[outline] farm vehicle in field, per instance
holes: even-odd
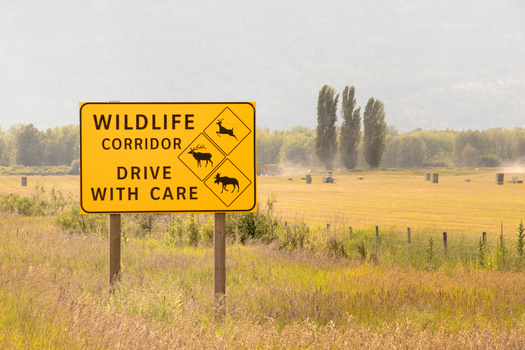
[[[332,175],[332,171],[328,171],[328,172],[323,178],[323,183],[335,183],[334,179]]]

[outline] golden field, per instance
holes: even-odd
[[[260,210],[265,213],[267,196],[276,196],[275,212],[281,219],[311,225],[312,242],[326,224],[359,227],[419,228],[422,232],[446,231],[478,235],[482,230],[498,235],[503,221],[506,237],[507,265],[497,268],[490,264],[495,247],[487,250],[487,266],[479,267],[475,259],[460,262],[451,255],[445,257],[436,243],[434,260],[426,260],[428,235],[423,237],[420,245],[408,246],[401,238],[391,245],[387,239],[373,258],[370,250],[367,259],[336,257],[308,249],[280,249],[276,243],[266,244],[255,241],[245,245],[235,243],[227,245],[227,285],[225,314],[215,312],[213,290],[213,249],[204,243],[194,247],[169,244],[166,240],[167,225],[163,222],[149,235],[135,235],[128,214],[123,219],[129,233],[122,243],[122,279],[111,293],[108,287],[108,242],[103,233],[64,232],[56,225],[54,216],[24,217],[7,212],[0,213],[0,343],[2,349],[399,349],[525,349],[525,287],[524,262],[515,252],[516,227],[524,215],[521,202],[525,189],[523,184],[495,185],[495,172],[483,171],[443,172],[437,185],[425,182],[424,173],[379,171],[342,174],[335,173],[336,184],[321,184],[321,174],[314,174],[313,184],[307,186],[300,178],[303,172],[280,177],[258,177]],[[0,196],[14,192],[32,196],[36,184],[77,195],[79,177],[29,177],[29,187],[20,187],[20,176],[0,177]],[[476,244],[457,246],[476,255]],[[425,264],[397,263],[416,257]],[[358,243],[345,238],[349,250]],[[354,241],[364,237],[357,231]]]
[[[293,221],[305,222],[310,225],[341,224],[354,227],[372,227],[376,226],[403,229],[410,227],[420,231],[430,230],[478,234],[484,231],[495,234],[500,232],[502,224],[512,230],[525,216],[525,185],[509,183],[502,185],[496,185],[496,170],[458,170],[441,173],[437,185],[425,180],[425,172],[393,172],[379,171],[346,173],[348,172],[334,172],[335,184],[322,184],[322,175],[314,173],[312,184],[307,185],[301,179],[306,173],[293,172],[286,176],[258,178],[258,192],[260,204],[264,202],[269,196],[273,195],[277,198],[276,208],[283,218]],[[505,181],[510,180],[514,177],[525,180],[525,173],[505,173]]]

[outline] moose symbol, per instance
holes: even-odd
[[[222,122],[224,119],[225,118],[221,119],[216,123],[219,127],[219,131],[216,132],[218,136],[221,136],[221,134],[226,134],[232,136],[237,140],[237,139],[233,132],[233,127],[230,129],[228,129],[222,126]]]
[[[218,184],[221,183],[222,185],[221,193],[223,193],[223,190],[229,191],[226,188],[227,185],[233,185],[232,194],[234,191],[236,186],[238,190],[239,193],[239,184],[237,179],[228,177],[222,177],[221,178],[220,173],[216,173],[215,179],[214,183]]]
[[[201,168],[201,161],[206,161],[206,163],[205,168],[208,164],[208,162],[210,162],[212,167],[213,167],[213,163],[211,160],[212,155],[210,153],[206,153],[196,152],[194,151],[201,149],[205,149],[204,145],[197,145],[197,147],[190,148],[190,152],[188,152],[188,154],[192,154],[195,159],[196,161],[197,159],[197,166]]]

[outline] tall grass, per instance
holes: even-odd
[[[376,262],[349,258],[343,259],[305,249],[279,249],[278,243],[267,244],[229,245],[227,249],[227,312],[223,319],[216,319],[213,306],[213,256],[211,248],[201,245],[196,247],[168,245],[162,232],[146,236],[133,234],[122,248],[122,280],[112,294],[107,287],[107,241],[99,235],[69,235],[53,226],[53,219],[45,217],[26,218],[11,214],[1,214],[0,221],[2,231],[0,242],[0,292],[2,305],[0,334],[7,348],[47,349],[52,348],[109,348],[152,349],[224,347],[229,348],[386,348],[399,347],[422,348],[464,347],[487,348],[518,348],[524,344],[523,327],[525,307],[525,281],[521,272],[505,272],[447,265],[431,270],[392,265],[380,257]]]
[[[213,292],[213,252],[210,246],[210,216],[160,216],[153,218],[123,217],[122,279],[111,293],[107,285],[108,244],[105,232],[60,223],[57,219],[69,213],[26,216],[11,210],[0,213],[0,342],[5,349],[66,349],[283,348],[455,348],[504,349],[525,347],[525,283],[520,246],[523,234],[522,226],[489,237],[488,244],[480,246],[479,236],[469,236],[448,232],[448,251],[444,254],[441,229],[413,228],[410,245],[403,230],[380,227],[377,242],[373,226],[354,227],[351,235],[343,219],[333,220],[330,226],[304,226],[302,220],[285,222],[278,217],[279,198],[270,197],[268,211],[262,206],[261,214],[236,214],[228,218],[226,313],[223,317],[217,317]]]

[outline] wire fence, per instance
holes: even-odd
[[[515,228],[512,233],[509,229],[498,234],[483,232],[476,234],[467,234],[459,232],[450,232],[433,229],[425,231],[421,230],[415,230],[409,227],[405,229],[372,227],[360,227],[356,229],[350,226],[326,224],[326,227],[309,228],[304,224],[289,225],[285,222],[287,230],[297,230],[297,226],[307,230],[312,234],[325,239],[328,247],[339,247],[343,246],[348,254],[353,254],[360,249],[377,257],[387,254],[389,257],[396,256],[398,260],[404,260],[403,254],[413,261],[423,261],[428,258],[443,261],[448,261],[458,260],[466,263],[473,262],[479,262],[483,259],[492,259],[498,254],[497,250],[504,251],[505,257],[502,259],[519,258],[524,257],[523,251],[524,237],[521,237],[522,250],[520,255],[518,246],[520,239],[518,235],[519,227]]]

